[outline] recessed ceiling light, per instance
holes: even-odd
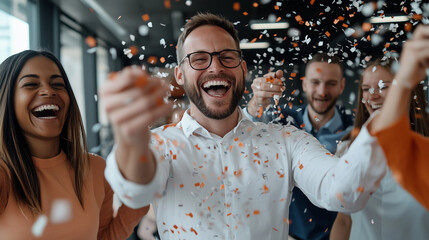
[[[386,23],[401,22],[405,22],[410,20],[409,16],[401,15],[399,16],[393,16],[375,17],[371,17],[370,19],[370,23],[374,23],[372,24],[379,23]]]
[[[240,48],[243,49],[265,49],[269,47],[270,46],[269,42],[256,42],[252,43],[248,42],[242,42],[244,43],[240,43]]]
[[[287,22],[262,22],[250,21],[250,27],[252,30],[256,30],[275,29],[286,29],[289,27],[289,23]]]

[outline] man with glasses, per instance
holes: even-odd
[[[286,239],[288,235],[288,208],[293,187],[298,186],[316,205],[336,211],[355,211],[362,208],[384,173],[385,163],[382,157],[370,158],[375,155],[382,155],[381,149],[372,149],[375,141],[364,128],[342,160],[337,158],[324,149],[314,137],[294,127],[271,124],[255,123],[246,117],[237,105],[243,94],[247,67],[240,52],[238,36],[233,24],[224,18],[210,14],[198,14],[188,21],[177,43],[177,57],[179,65],[175,69],[176,81],[183,86],[190,100],[190,107],[178,124],[165,126],[149,131],[150,124],[171,111],[172,105],[158,102],[168,92],[168,87],[160,87],[160,80],[150,79],[144,83],[145,87],[135,87],[135,83],[147,75],[139,68],[126,68],[105,85],[100,93],[103,104],[114,127],[116,146],[108,158],[105,174],[113,189],[123,203],[131,207],[137,207],[153,203],[159,232],[162,239]]]

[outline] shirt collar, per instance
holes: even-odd
[[[339,113],[337,108],[335,106],[335,112],[333,117],[323,126],[319,129],[319,133],[322,129],[325,129],[331,133],[335,133],[336,132],[343,127],[343,125],[340,114]],[[306,107],[304,111],[303,120],[305,131],[311,133],[313,132],[313,127],[310,121],[308,111],[308,107]]]
[[[215,135],[211,133],[197,122],[194,118],[190,116],[188,112],[191,110],[189,109],[187,110],[186,110],[180,122],[180,126],[181,126],[186,137],[188,137],[195,134],[205,136],[211,138]],[[242,109],[238,106],[239,114],[238,123],[234,128],[232,131],[235,133],[240,126],[244,124],[246,125],[251,124],[251,125],[255,125],[244,113],[243,115]]]

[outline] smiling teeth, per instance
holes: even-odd
[[[59,107],[58,106],[53,104],[48,104],[50,105],[43,105],[38,107],[33,111],[38,112],[46,110],[51,110],[58,111],[59,109]]]
[[[377,109],[382,107],[382,105],[376,105],[374,104],[370,106],[374,109]]]
[[[229,83],[224,81],[209,81],[203,84],[203,88],[208,88],[212,86],[221,86],[228,87],[229,85]]]

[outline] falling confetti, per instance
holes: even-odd
[[[72,212],[71,205],[69,201],[64,199],[59,199],[57,200],[56,200],[52,203],[51,214],[50,218],[51,222],[57,224],[69,221],[72,217]]]
[[[43,233],[46,226],[48,222],[48,220],[47,216],[42,214],[42,215],[39,216],[33,225],[31,230],[33,235],[36,237],[38,237],[42,236]]]

